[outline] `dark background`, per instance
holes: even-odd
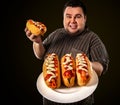
[[[42,102],[42,97],[39,93],[36,87],[36,82],[38,77],[41,72],[41,66],[42,61],[39,61],[34,55],[32,48],[32,43],[26,36],[24,30],[27,19],[31,19],[43,22],[47,26],[48,30],[45,37],[55,29],[61,27],[62,27],[62,11],[64,3],[68,0],[36,0],[30,1],[26,0],[22,0],[14,1],[10,0],[5,2],[0,5],[3,6],[1,14],[2,20],[3,29],[1,31],[1,59],[2,57],[1,64],[1,75],[2,79],[1,86],[2,87],[1,92],[1,105],[23,105],[27,104],[38,105]],[[86,3],[88,15],[88,21],[87,23],[92,30],[97,33],[104,43],[109,53],[110,61],[108,72],[100,78],[98,87],[95,91],[95,99],[96,105],[111,105],[116,104],[119,100],[119,93],[120,70],[119,63],[120,53],[119,48],[120,50],[119,32],[120,16],[119,11],[120,9],[118,0],[81,0]]]

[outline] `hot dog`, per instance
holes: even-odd
[[[53,89],[58,88],[60,87],[61,83],[60,72],[60,68],[58,56],[54,53],[50,54],[49,53],[45,60],[43,64],[43,75],[45,82],[47,86]]]
[[[26,26],[28,29],[29,31],[30,29],[31,33],[35,35],[35,36],[42,35],[42,36],[46,33],[47,29],[47,27],[41,22],[35,21],[31,19],[29,19],[28,21],[27,19]]]
[[[87,84],[91,77],[91,65],[89,60],[87,56],[85,55],[87,54],[82,53],[78,53],[76,56],[76,69],[77,83],[79,86],[83,86]]]
[[[71,54],[65,54],[61,59],[61,64],[62,76],[63,82],[65,86],[70,87],[74,86],[75,82],[75,63],[73,58]]]

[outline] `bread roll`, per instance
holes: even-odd
[[[75,62],[71,54],[65,54],[61,59],[61,64],[62,76],[63,82],[66,87],[70,87],[74,86],[75,82]]]
[[[45,82],[47,86],[53,89],[59,88],[61,84],[60,71],[60,66],[58,56],[54,53],[50,54],[46,57],[46,58],[43,64],[43,75]]]
[[[43,23],[35,21],[31,19],[29,19],[28,21],[27,19],[26,26],[28,29],[29,31],[30,29],[31,33],[35,35],[35,36],[42,35],[42,36],[46,33],[47,29],[47,28]]]

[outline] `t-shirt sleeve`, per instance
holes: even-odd
[[[92,41],[90,53],[91,60],[92,62],[96,61],[100,62],[103,66],[104,70],[103,69],[103,74],[108,70],[109,58],[108,53],[104,44],[98,36],[95,36]]]
[[[54,36],[57,31],[56,29],[55,31],[54,31],[46,37],[44,41],[43,40],[43,44],[46,50],[47,50],[47,49],[53,40],[54,38]]]

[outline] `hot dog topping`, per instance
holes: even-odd
[[[42,29],[46,27],[40,22],[37,22],[32,20],[33,24],[39,28],[40,30],[44,30]]]
[[[78,59],[78,64],[76,68],[77,71],[81,70],[85,70],[83,71],[88,72],[87,67],[88,66],[86,60],[85,59],[85,55],[81,53],[78,53],[76,57],[77,61]]]
[[[63,64],[63,66],[65,70],[64,75],[66,78],[70,78],[74,75],[72,70],[74,70],[73,66],[73,62],[71,54],[66,54],[65,57]]]
[[[71,58],[71,54],[66,54],[65,57],[65,61],[63,62],[64,66],[65,69],[68,70],[73,70],[73,66],[72,68],[73,63]]]
[[[83,53],[78,53],[76,57],[77,62],[76,69],[77,72],[80,73],[81,77],[82,77],[83,81],[87,81],[88,79],[89,77],[90,79],[90,76],[88,72],[88,63],[90,62],[87,62],[86,57],[87,56]]]
[[[55,72],[56,74],[57,65],[58,65],[56,61],[56,57],[54,56],[57,56],[53,53],[45,59],[46,71],[47,69],[46,73],[47,71],[47,75],[50,75],[45,77],[47,78],[44,78],[50,82],[53,78],[56,78]]]

